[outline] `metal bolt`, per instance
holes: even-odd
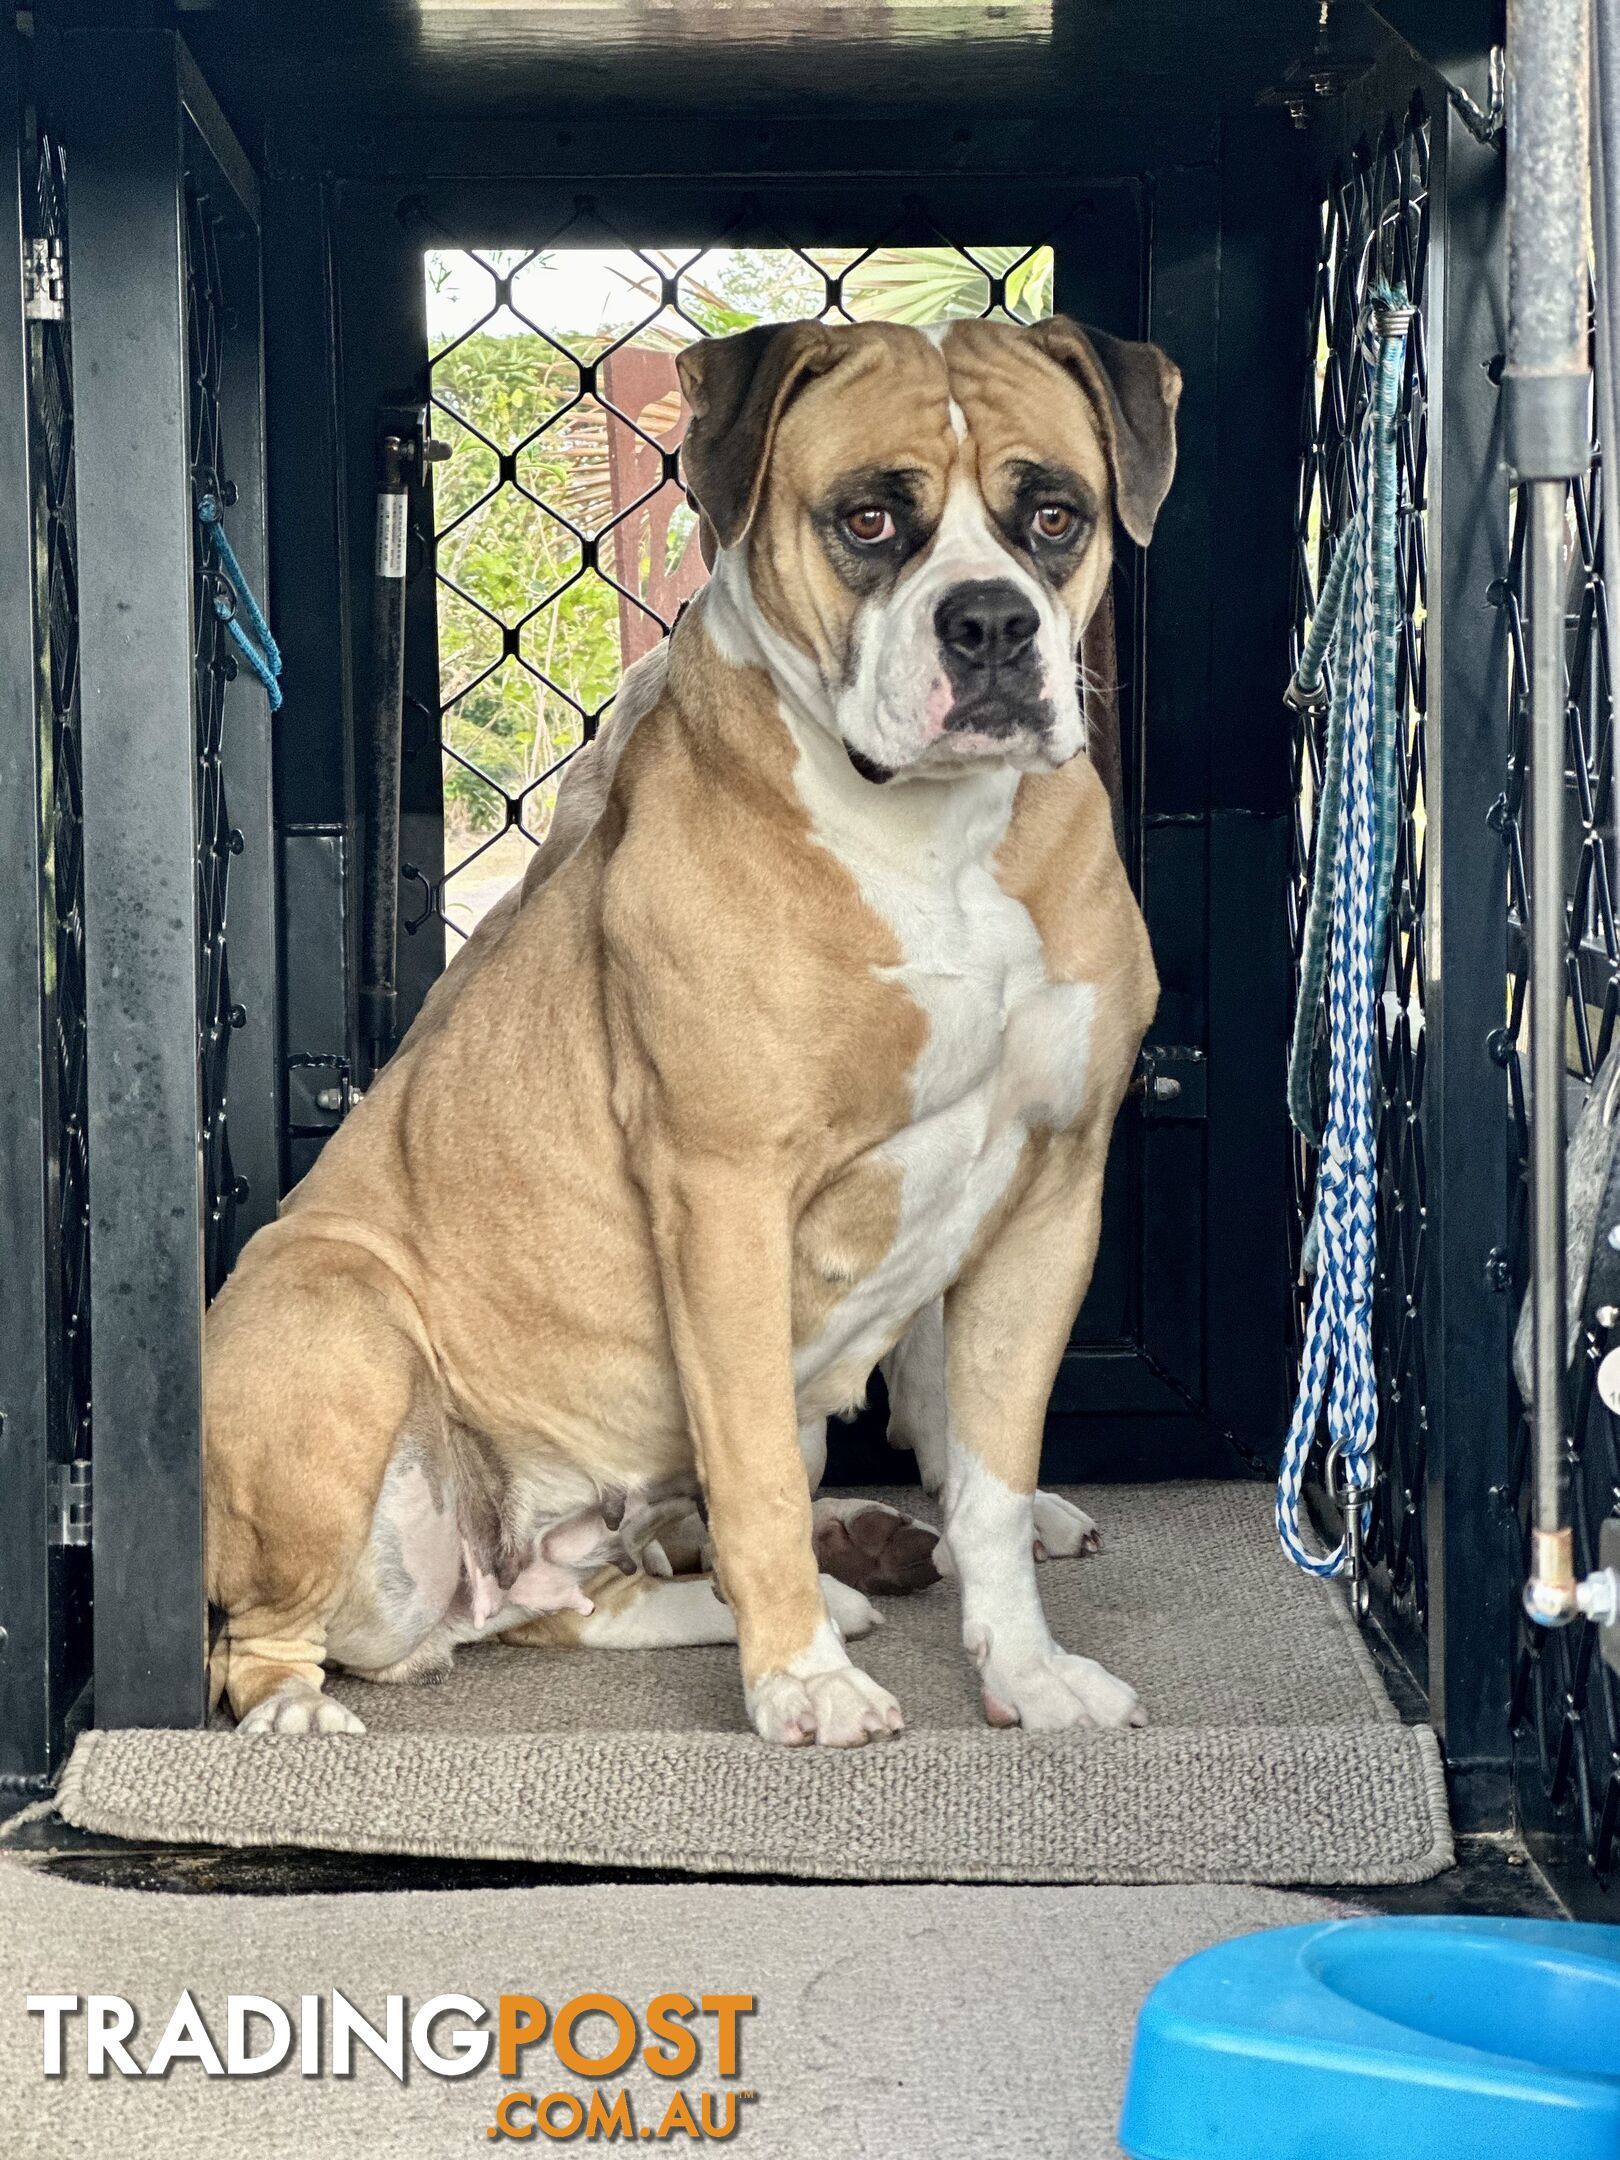
[[[1599,1627],[1612,1626],[1620,1616],[1620,1575],[1612,1568],[1606,1568],[1588,1576],[1578,1584],[1576,1592],[1577,1607],[1582,1615]]]
[[[8,1631],[2,1626],[0,1626],[0,1653],[4,1653],[8,1640]]]
[[[1182,1083],[1178,1078],[1167,1074],[1158,1074],[1153,1076],[1150,1082],[1149,1091],[1153,1099],[1159,1101],[1171,1101],[1180,1097],[1182,1090]]]
[[[318,1091],[314,1097],[317,1108],[332,1113],[340,1113],[361,1103],[364,1099],[363,1091],[352,1087],[346,1091],[340,1086],[328,1086]]]
[[[1612,1329],[1620,1317],[1620,1309],[1611,1304],[1604,1304],[1597,1308],[1594,1316],[1599,1325],[1605,1329]]]
[[[1611,1250],[1620,1251],[1620,1223],[1616,1223],[1609,1231],[1607,1235],[1607,1242]]]

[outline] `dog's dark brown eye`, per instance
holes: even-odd
[[[895,529],[890,513],[880,507],[874,505],[859,507],[846,515],[844,522],[846,530],[851,538],[864,545],[873,545],[887,540],[893,536]]]
[[[1049,504],[1041,507],[1036,511],[1033,522],[1036,531],[1043,538],[1049,540],[1060,540],[1068,536],[1075,524],[1075,512],[1065,504]]]

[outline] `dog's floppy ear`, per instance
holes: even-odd
[[[1119,521],[1132,539],[1145,547],[1151,537],[1158,512],[1172,482],[1176,460],[1175,417],[1183,383],[1179,369],[1159,348],[1149,343],[1122,340],[1059,315],[1031,326],[1028,336],[1075,377],[1098,413],[1111,469]]]
[[[722,548],[731,548],[745,535],[755,515],[776,427],[790,398],[809,376],[826,371],[838,358],[837,345],[823,325],[812,322],[762,325],[725,338],[708,339],[680,353],[677,364],[681,387],[693,414],[682,447],[683,473],[690,494]]]

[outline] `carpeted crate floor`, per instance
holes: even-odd
[[[1150,1986],[1175,1962],[1235,1933],[1333,1916],[1323,1900],[1251,1888],[1025,1889],[608,1885],[565,1889],[273,1897],[202,1897],[84,1887],[44,1879],[0,1853],[0,2152],[9,2160],[242,2160],[338,2160],[373,2148],[425,2160],[459,2160],[490,2147],[485,2133],[506,2090],[592,2092],[540,2045],[507,2080],[492,2060],[466,2078],[431,2077],[413,2062],[404,2085],[361,2047],[344,2075],[299,2076],[298,2053],[274,2075],[222,2080],[183,2060],[158,2079],[85,2075],[85,2015],[67,2021],[63,2076],[43,2076],[41,2018],[23,2013],[27,1995],[115,1993],[136,2006],[135,2060],[146,2063],[183,1988],[224,2051],[227,1995],[254,1992],[298,2013],[301,1993],[336,1988],[379,2027],[389,1994],[405,1996],[410,2017],[438,1993],[465,1993],[490,2011],[502,1992],[536,1995],[552,2010],[580,1993],[607,1991],[639,2014],[661,1992],[752,1994],[734,2083],[757,2096],[743,2104],[735,2147],[755,2160],[990,2160],[1118,2160],[1114,2135],[1136,2013]],[[598,2087],[628,2093],[638,2127],[659,2125],[674,2088],[638,2062]],[[682,2088],[691,2100],[726,2089],[706,2056]],[[449,2012],[433,2029],[438,2044],[471,2020]],[[612,2036],[600,2019],[581,2031],[592,2051]]]
[[[1148,1730],[1051,1736],[989,1731],[960,1641],[952,1586],[884,1602],[886,1625],[853,1652],[900,1699],[909,1727],[899,1739],[849,1752],[772,1750],[748,1732],[732,1648],[585,1653],[488,1646],[463,1652],[443,1687],[335,1685],[368,1724],[367,1736],[243,1741],[230,1732],[93,1732],[78,1743],[57,1798],[69,1823],[123,1837],[230,1845],[281,1845],[881,1882],[1380,1884],[1423,1880],[1451,1863],[1441,1759],[1431,1730],[1401,1724],[1337,1591],[1295,1573],[1275,1545],[1269,1488],[1249,1484],[1183,1483],[1086,1490],[1106,1543],[1100,1556],[1045,1563],[1040,1576],[1056,1639],[1132,1681],[1151,1718]],[[918,1509],[916,1492],[886,1496]]]

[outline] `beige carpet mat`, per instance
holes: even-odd
[[[903,1704],[909,1727],[899,1739],[850,1752],[772,1750],[749,1733],[731,1648],[572,1653],[491,1646],[461,1652],[451,1681],[439,1688],[336,1683],[369,1726],[367,1736],[242,1741],[232,1733],[106,1732],[82,1738],[64,1774],[57,1805],[69,1823],[124,1837],[232,1845],[286,1845],[854,1880],[1067,1883],[1230,1882],[1342,1885],[1420,1881],[1450,1864],[1452,1853],[1439,1754],[1432,1731],[1400,1724],[1337,1591],[1292,1571],[1275,1545],[1269,1490],[1249,1483],[1087,1489],[1106,1544],[1100,1556],[1046,1562],[1040,1576],[1055,1635],[1064,1646],[1096,1657],[1136,1686],[1152,1722],[1146,1731],[1041,1736],[985,1728],[950,1585],[884,1603],[886,1625],[855,1652]]]
[[[511,2081],[491,2062],[456,2080],[428,2075],[413,2061],[404,2085],[362,2048],[348,2077],[298,2075],[297,2056],[274,2074],[242,2079],[206,2077],[198,2061],[179,2061],[160,2079],[85,2075],[84,2015],[67,2021],[63,2076],[41,2075],[41,2018],[22,2011],[27,1994],[122,1994],[138,2011],[134,2059],[147,2063],[183,1988],[224,2051],[228,1994],[256,1992],[298,2014],[300,1994],[337,1989],[378,2026],[388,1995],[403,1995],[412,2014],[437,1993],[463,1992],[491,2010],[501,1992],[536,1994],[553,2011],[579,1993],[607,1992],[639,2013],[660,1992],[752,1994],[733,2085],[753,2093],[725,2150],[749,2160],[1110,2160],[1136,2013],[1148,1989],[1173,1963],[1235,1933],[1331,1917],[1335,1908],[1316,1899],[1248,1888],[1003,1890],[651,1885],[394,1895],[204,1897],[89,1888],[49,1881],[0,1856],[0,2151],[10,2160],[348,2160],[371,2151],[434,2160],[555,2148],[540,2135],[524,2146],[485,2138],[498,2099],[515,2086],[589,2096],[594,2087],[537,2046]],[[697,2114],[702,2096],[726,2091],[708,2054],[678,2086],[635,2063],[595,2084],[609,2103],[626,2092],[637,2129],[659,2126],[677,2088]],[[581,2136],[560,2149],[596,2152],[626,2147]],[[589,2051],[612,2035],[600,2020],[581,2029]],[[437,2040],[467,2021],[448,2014],[434,2029]],[[652,2150],[695,2149],[680,2135]]]

